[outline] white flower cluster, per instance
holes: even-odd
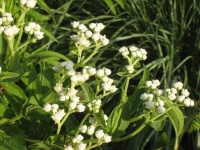
[[[139,60],[143,60],[147,59],[147,54],[146,50],[142,49],[143,48],[138,48],[132,45],[132,46],[127,47],[125,46],[121,47],[119,50],[119,51],[122,55],[123,56],[127,59],[129,64],[125,66],[126,71],[131,74],[132,73],[133,73],[135,69],[134,70],[134,66]]]
[[[34,44],[37,40],[41,40],[44,36],[44,34],[45,33],[41,32],[41,26],[40,25],[35,23],[36,22],[29,22],[27,26],[24,27],[24,29],[25,33],[26,33],[31,36],[33,36],[31,40]]]
[[[101,129],[100,128],[97,121],[96,121],[94,117],[89,117],[89,121],[90,125],[82,125],[79,129],[79,131],[83,134],[78,134],[70,140],[70,143],[66,145],[64,145],[64,149],[67,150],[83,150],[87,149],[87,144],[86,144],[83,142],[84,136],[82,135],[86,134],[86,136],[91,136],[95,135],[98,141],[98,145],[102,144],[103,143],[107,143],[111,142],[112,138],[112,137],[107,134]],[[108,118],[105,114],[104,117],[105,121],[109,120],[108,119]]]
[[[77,135],[73,138],[72,138],[71,142],[72,140],[71,144],[65,145],[64,146],[64,150],[85,150],[87,146],[87,144],[83,143],[83,141],[84,137],[80,134]]]
[[[66,114],[64,109],[59,109],[59,105],[57,104],[52,104],[52,105],[48,103],[46,105],[45,103],[43,110],[47,112],[52,112],[52,116],[51,117],[55,122],[56,123],[60,122],[65,115]]]
[[[189,98],[189,94],[190,94],[188,90],[187,89],[183,89],[183,83],[179,82],[175,82],[177,83],[174,83],[172,88],[170,89],[166,89],[166,91],[168,99],[170,99],[170,100],[175,102],[176,103],[182,103],[187,107],[193,107],[194,105],[194,100],[192,100]]]
[[[17,33],[18,35],[19,29],[16,25],[11,25],[11,24],[13,21],[14,20],[11,14],[9,13],[3,13],[2,16],[2,18],[0,18],[0,34],[2,34],[2,32],[5,36],[10,37],[12,37],[16,35]]]
[[[146,109],[147,109],[151,110],[156,108],[158,113],[160,113],[161,114],[165,112],[166,108],[164,106],[164,102],[165,101],[161,100],[160,96],[162,95],[163,91],[157,88],[160,84],[159,80],[154,80],[150,81],[146,81],[146,83],[145,83],[148,88],[150,88],[150,91],[153,93],[143,93],[140,97],[140,99],[146,101],[144,102]]]
[[[95,113],[98,113],[102,103],[101,99],[94,99],[96,100],[92,100],[89,104],[88,102],[87,106],[89,109],[89,111],[91,111]]]
[[[128,47],[124,46],[120,48],[119,51],[122,55],[122,57],[123,55],[126,59],[127,57],[133,59],[137,59],[146,60],[147,58],[147,53],[145,49],[134,47],[136,46],[130,46]]]
[[[99,69],[96,71],[96,76],[101,79],[102,83],[101,85],[104,92],[112,93],[116,92],[117,89],[115,85],[112,85],[114,81],[112,81],[114,80],[110,78],[107,76],[111,74],[111,70],[107,68],[103,67],[105,68]]]
[[[37,0],[20,0],[20,4],[25,7],[28,8],[34,8],[37,2]]]
[[[165,95],[167,95],[167,98],[170,100],[175,102],[176,103],[183,103],[185,107],[190,107],[194,106],[194,101],[189,98],[189,93],[187,89],[183,89],[183,83],[179,82],[174,83],[172,88],[164,90],[158,89],[158,87],[160,84],[159,80],[154,80],[150,81],[146,81],[146,86],[150,89],[150,93],[143,93],[140,97],[140,99],[146,101],[144,102],[146,109],[152,110],[151,109],[157,108],[157,112],[160,113],[164,113],[166,109],[164,106],[164,100],[162,100]]]
[[[85,48],[89,47],[91,44],[91,42],[95,42],[99,47],[107,45],[109,42],[105,35],[101,35],[100,32],[100,31],[104,29],[105,26],[101,23],[90,23],[88,28],[83,24],[82,24],[77,21],[74,21],[71,23],[73,28],[76,29],[77,35],[72,35],[71,38],[75,41],[78,46],[81,46]]]
[[[89,126],[85,125],[81,126],[79,130],[80,130],[80,132],[91,136],[95,134],[96,138],[103,143],[106,143],[111,142],[111,136],[110,136],[107,134],[102,131],[104,130],[98,129],[97,130],[98,125],[97,120],[96,122],[95,118],[91,117],[90,116],[89,121],[91,125]],[[104,118],[106,122],[107,125],[107,123],[108,117],[105,115],[104,114]]]

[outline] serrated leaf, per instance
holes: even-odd
[[[196,114],[189,128],[188,132],[192,132],[200,129],[200,114]]]
[[[149,125],[157,131],[158,131],[162,130],[166,122],[166,118],[167,117],[163,116],[157,119],[152,122],[149,123]]]
[[[107,128],[107,132],[111,132],[112,129],[115,123],[116,118],[117,118],[120,107],[118,104],[112,111],[108,118],[108,122],[107,120],[108,123]]]
[[[95,95],[90,86],[86,83],[82,83],[81,86],[82,90],[83,90],[86,101],[86,102],[90,102],[95,99]]]

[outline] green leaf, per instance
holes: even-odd
[[[0,81],[3,82],[13,82],[17,80],[20,75],[20,74],[13,72],[2,71],[0,74]]]
[[[65,56],[57,52],[51,51],[41,51],[39,52],[34,54],[34,57],[57,57],[64,60],[68,61],[69,59]]]
[[[26,94],[25,96],[24,90],[22,90],[19,86],[14,83],[5,82],[1,82],[0,84],[5,90],[9,95],[13,95],[19,98],[20,99],[19,103],[23,104],[27,99]]]
[[[162,130],[166,122],[166,117],[165,116],[161,116],[161,117],[152,122],[149,123],[149,125],[157,131],[158,131]]]
[[[104,0],[106,4],[107,4],[114,15],[116,15],[116,12],[115,5],[112,0]]]
[[[113,110],[109,116],[108,119],[107,124],[108,122],[107,128],[107,132],[111,132],[112,129],[115,123],[115,121],[118,116],[118,114],[120,107],[118,104]]]
[[[172,123],[177,137],[178,137],[182,134],[184,125],[184,117],[182,112],[177,106],[173,106],[173,102],[172,102],[169,100],[165,100],[165,105],[167,108],[172,107],[169,111],[167,111],[166,115],[168,116]]]
[[[166,133],[167,132],[163,132],[157,139],[154,144],[154,148],[155,150],[162,149],[168,146],[169,146],[169,139]]]
[[[104,114],[103,110],[100,110],[99,113],[95,114],[95,112],[93,115],[94,117],[98,122],[101,127],[105,129],[106,127],[105,119],[104,118]]]
[[[50,33],[50,32],[43,28],[41,28],[41,31],[44,32],[45,35],[51,39],[51,40],[56,42],[59,43],[55,37],[54,38],[53,34]]]
[[[51,17],[53,20],[56,25],[56,22],[53,12],[52,13],[51,8],[49,8],[43,0],[37,0],[37,4],[44,10],[51,15]]]
[[[90,102],[95,99],[95,95],[92,90],[90,86],[86,83],[82,83],[81,86],[81,87],[84,92],[84,94],[86,102]]]
[[[195,115],[193,120],[189,128],[188,132],[192,132],[200,129],[200,114],[199,113]]]
[[[124,5],[123,0],[116,0],[116,1],[121,7],[121,8],[125,9]]]
[[[46,15],[44,15],[40,13],[37,13],[39,12],[32,10],[34,9],[30,9],[27,13],[27,14],[32,16],[33,17],[35,21],[46,21],[50,19],[50,17]]]

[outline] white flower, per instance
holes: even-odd
[[[184,101],[185,97],[184,95],[180,95],[182,96],[178,96],[177,100],[179,101],[177,102],[181,102]]]
[[[149,87],[152,85],[152,81],[146,81],[145,84],[148,88]]]
[[[56,122],[56,123],[61,121],[63,117],[64,117],[66,113],[65,113],[64,109],[60,110],[59,110],[50,117]]]
[[[77,28],[82,32],[84,32],[88,30],[86,26],[83,24],[79,24]]]
[[[101,78],[105,75],[104,72],[104,70],[103,69],[99,69],[96,71],[96,75]]]
[[[154,108],[155,105],[153,101],[149,100],[145,102],[146,107],[147,109],[151,109]]]
[[[76,74],[76,71],[74,70],[68,70],[67,75],[72,76]]]
[[[163,93],[163,91],[159,89],[156,89],[155,93],[157,96],[161,96]]]
[[[193,107],[194,105],[194,101],[192,99],[190,102],[190,106]]]
[[[82,142],[81,142],[77,144],[77,150],[85,150],[87,145],[88,144],[86,144]]]
[[[76,43],[79,45],[84,46],[82,47],[86,47],[90,46],[91,42],[90,44],[90,41],[85,38],[80,37],[80,39],[79,37]]]
[[[28,0],[20,0],[20,4],[23,5],[25,5],[27,1]]]
[[[72,140],[73,143],[79,143],[85,138],[80,134],[79,134],[75,136]]]
[[[111,70],[107,68],[103,68],[104,70],[104,74],[107,76],[111,74]]]
[[[138,48],[134,46],[129,46],[129,48],[130,52],[137,51]]]
[[[106,133],[103,137],[104,142],[107,143],[111,142],[111,138],[113,138],[107,134]]]
[[[173,87],[179,90],[181,90],[183,87],[183,83],[181,82],[177,82],[173,84]]]
[[[77,102],[71,102],[70,105],[70,107],[73,111],[77,106]]]
[[[71,146],[73,145],[66,145],[68,146],[64,145],[64,150],[73,150],[75,149]]]
[[[112,93],[116,92],[118,88],[117,89],[115,85],[111,85],[110,90],[111,94]]]
[[[88,39],[89,38],[92,36],[92,32],[89,30],[88,29],[85,33],[85,35]]]
[[[70,98],[71,97],[75,96],[78,91],[79,90],[77,90],[73,88],[68,88],[68,90],[67,94]]]
[[[44,33],[40,31],[35,31],[34,34],[35,38],[38,40],[42,39],[44,37]]]
[[[66,70],[75,70],[73,69],[74,63],[71,61],[66,61],[64,62],[63,62],[60,64],[63,68],[64,66]]]
[[[94,33],[91,37],[94,42],[97,42],[100,38],[100,34],[98,33]]]
[[[56,113],[59,107],[59,105],[57,104],[52,104],[51,107],[52,112],[55,113]]]
[[[71,23],[71,24],[73,28],[77,28],[79,25],[79,21],[74,21],[72,22]]]
[[[162,106],[158,106],[158,108],[157,109],[159,114],[160,114],[164,113],[166,109]]]
[[[84,126],[81,126],[79,130],[81,131],[79,132],[86,133],[87,129],[87,125],[82,125]]]
[[[82,104],[78,104],[77,107],[77,111],[80,112],[84,112],[85,110],[85,106]]]
[[[35,6],[37,2],[36,0],[27,0],[26,5],[26,7],[31,8],[35,7]]]
[[[187,107],[189,107],[191,105],[191,101],[190,98],[186,98],[184,101],[184,105]]]
[[[95,133],[95,135],[97,139],[101,139],[104,135],[104,134],[103,130],[97,130]]]
[[[44,106],[43,110],[47,112],[50,112],[52,107],[51,108],[51,104],[47,103],[44,105]]]
[[[190,93],[189,92],[187,89],[182,89],[181,93],[186,97],[188,97]]]
[[[140,99],[142,100],[146,100],[148,98],[148,94],[144,93],[142,95],[141,93]]]
[[[158,102],[160,106],[164,106],[164,101],[160,100],[158,100]]]
[[[57,93],[61,93],[63,89],[62,84],[58,83],[56,83],[56,87],[55,85],[54,89]]]
[[[169,99],[171,100],[175,100],[176,99],[176,95],[174,93],[170,93],[168,96]]]
[[[101,41],[101,44],[104,46],[108,45],[109,41],[109,39],[107,39],[105,35],[100,37]]]
[[[15,25],[13,26],[9,26],[5,27],[4,32],[5,35],[9,37],[16,35],[19,31],[19,27],[18,29]]]
[[[91,23],[90,22],[89,27],[91,30],[95,28],[96,27],[96,23]]]
[[[94,134],[95,128],[95,126],[94,125],[90,125],[87,130],[87,134],[90,135]]]

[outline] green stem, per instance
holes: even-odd
[[[78,58],[77,63],[78,65],[81,61],[82,54],[83,48],[82,46],[78,46],[77,44],[78,54]]]
[[[70,111],[68,111],[64,117],[61,121],[61,122],[58,123],[58,126],[56,134],[59,134],[62,126],[68,117],[72,112]]]
[[[18,51],[26,46],[31,42],[27,40],[27,41],[19,46],[16,50],[17,51]]]
[[[142,131],[144,127],[145,128],[149,121],[149,118],[147,118],[142,125],[135,130],[135,131],[128,135],[124,137],[116,139],[113,139],[112,142],[117,142],[124,141],[131,138],[141,131],[141,129]]]
[[[79,125],[79,126],[75,134],[77,135],[79,133],[79,129],[83,124],[88,117],[89,117],[90,113],[87,113],[84,117]]]
[[[20,114],[4,122],[0,123],[0,127],[1,126],[14,123],[15,121],[20,120],[23,116]]]
[[[86,58],[88,59],[85,59],[82,63],[78,64],[75,66],[75,70],[80,67],[84,66],[84,64],[85,64],[97,53],[99,48],[101,47],[97,46],[96,46],[94,50],[90,55],[90,56]]]
[[[129,84],[130,78],[131,77],[126,77],[125,80],[125,82],[122,88],[122,93],[120,102],[119,107],[120,107],[118,112],[117,119],[116,117],[115,121],[113,125],[113,129],[112,127],[111,133],[114,133],[119,123],[120,119],[123,109],[123,105],[126,103],[127,99],[127,92]]]

